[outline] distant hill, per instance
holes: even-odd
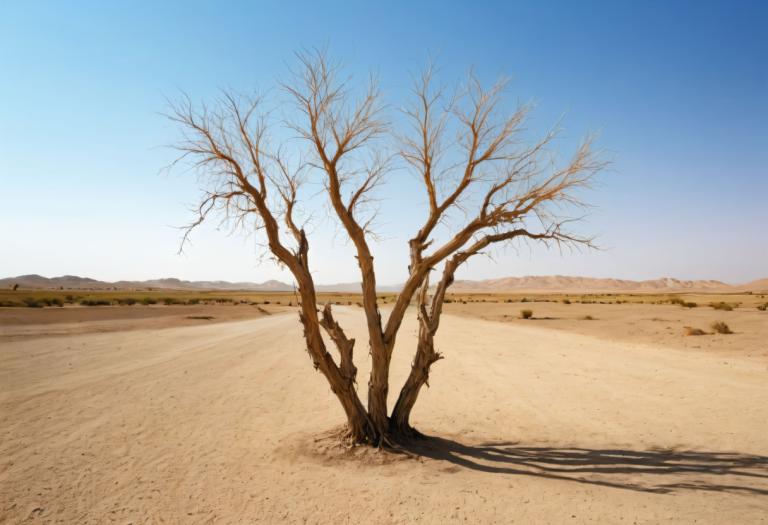
[[[759,279],[745,284],[738,287],[740,290],[749,291],[756,291],[754,292],[761,291],[768,292],[768,278],[763,279]]]
[[[592,292],[609,293],[632,292],[658,293],[669,292],[731,292],[751,290],[755,291],[768,290],[768,278],[739,286],[735,286],[716,280],[681,280],[673,278],[662,278],[651,280],[626,280],[607,278],[598,278],[563,276],[535,276],[513,277],[477,281],[465,280],[456,281],[451,288],[451,292],[510,293],[519,292],[566,292],[587,293]]]
[[[584,293],[594,292],[605,293],[637,292],[642,293],[689,292],[731,292],[748,291],[761,292],[768,291],[768,279],[763,279],[740,285],[732,285],[716,280],[682,280],[671,278],[638,281],[607,278],[598,278],[563,276],[535,276],[513,277],[485,280],[457,280],[449,290],[454,293],[482,293],[553,292]],[[156,289],[179,290],[259,291],[266,292],[292,291],[294,285],[275,280],[266,281],[262,283],[217,281],[190,281],[168,278],[140,281],[128,281],[106,282],[89,278],[69,275],[49,278],[33,274],[0,279],[0,289],[8,289],[17,284],[22,289],[114,290],[141,290]],[[334,292],[357,293],[361,291],[360,282],[317,285],[318,292]],[[397,292],[401,286],[378,286],[379,292]]]
[[[123,281],[111,282],[99,281],[94,279],[68,275],[64,276],[49,278],[34,274],[0,279],[0,288],[10,288],[16,284],[25,289],[54,289],[89,290],[106,290],[110,289],[127,290],[165,289],[172,290],[211,290],[234,291],[293,291],[293,285],[274,280],[261,283],[216,281],[189,281],[173,278],[169,278],[140,281]]]

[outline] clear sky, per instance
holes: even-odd
[[[768,275],[768,3],[761,1],[555,2],[441,2],[3,2],[0,11],[0,277],[37,272],[47,276],[74,274],[109,280],[165,277],[259,281],[287,276],[259,257],[253,239],[226,235],[211,225],[199,230],[182,256],[176,254],[181,233],[172,227],[188,223],[197,194],[196,178],[184,173],[160,174],[173,152],[161,147],[176,138],[176,130],[161,116],[166,98],[184,90],[196,99],[211,99],[220,88],[269,89],[285,72],[296,49],[323,45],[357,77],[378,72],[387,101],[401,105],[413,74],[433,55],[441,68],[441,79],[450,84],[473,66],[484,81],[508,74],[513,80],[508,94],[514,100],[537,100],[534,125],[544,127],[566,113],[565,149],[590,130],[600,132],[600,146],[611,152],[615,164],[588,198],[596,207],[580,229],[598,234],[603,251],[583,254],[548,253],[538,248],[503,251],[492,260],[478,259],[461,272],[462,279],[534,274],[558,274],[641,279],[668,276],[743,282]],[[399,283],[406,273],[406,239],[421,219],[419,188],[414,180],[396,174],[397,182],[381,193],[383,241],[374,246],[380,283]],[[346,243],[330,222],[316,223],[312,247],[318,283],[357,281],[356,264]]]

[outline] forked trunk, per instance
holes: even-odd
[[[419,338],[416,355],[409,375],[399,395],[390,419],[390,429],[392,434],[409,438],[421,436],[410,424],[410,415],[423,385],[428,385],[429,373],[431,365],[443,357],[434,350],[434,340],[430,330],[422,325],[419,331]]]
[[[348,438],[353,442],[357,444],[377,445],[380,441],[380,434],[374,426],[358,396],[354,390],[344,390],[335,392],[344,409],[347,418],[348,434]]]

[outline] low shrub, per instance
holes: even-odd
[[[567,298],[566,298],[562,300],[562,303],[568,305],[572,304],[571,303],[571,301]]]
[[[726,334],[732,334],[733,332],[725,322],[721,321],[714,321],[710,326],[715,333]]]
[[[580,320],[587,320],[589,321],[594,320],[596,319],[592,316],[590,315],[586,315],[582,317],[581,316]]]
[[[84,299],[79,302],[83,306],[108,306],[112,304],[110,300],[102,299]]]
[[[761,311],[765,311],[768,310],[768,303],[767,303],[756,306],[758,307],[756,308]]]
[[[533,314],[533,311],[529,309],[524,309],[520,311],[520,315],[522,319],[528,319],[532,318]]]
[[[124,305],[128,306],[136,304],[136,299],[132,298],[121,298],[117,300],[119,305]]]
[[[141,302],[144,305],[153,305],[157,303],[156,299],[150,297],[146,297],[142,299]]]
[[[200,299],[198,298],[192,298],[187,301],[187,304],[192,305],[196,305],[200,303]]]
[[[723,302],[719,302],[715,303],[709,303],[711,307],[716,310],[731,311],[733,310],[733,306],[727,303]]]
[[[25,298],[24,297],[23,302],[27,307],[34,308],[41,308],[43,307],[43,303],[33,298]]]
[[[698,328],[694,328],[689,326],[684,326],[683,329],[684,336],[699,336],[706,335],[704,331]]]

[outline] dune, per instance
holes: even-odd
[[[626,280],[611,278],[595,278],[554,275],[552,276],[538,276],[508,277],[496,279],[480,280],[458,280],[451,288],[452,293],[471,292],[483,293],[548,292],[581,293],[659,293],[702,292],[732,292],[738,290],[734,286],[715,280],[684,280],[668,277],[650,280]]]
[[[768,508],[768,389],[765,362],[594,338],[590,336],[446,315],[437,342],[446,359],[436,364],[429,387],[416,408],[413,421],[432,438],[404,454],[335,447],[326,435],[342,422],[342,414],[322,377],[312,371],[294,315],[277,314],[250,320],[195,326],[30,338],[6,342],[0,349],[0,458],[0,522],[132,523],[391,523],[416,522],[535,523],[640,522],[755,523],[765,519]],[[410,362],[416,324],[410,316],[402,331],[393,366],[393,390],[403,380]],[[338,308],[338,318],[363,342],[364,322],[358,309]],[[365,384],[366,367],[361,362],[360,383]]]

